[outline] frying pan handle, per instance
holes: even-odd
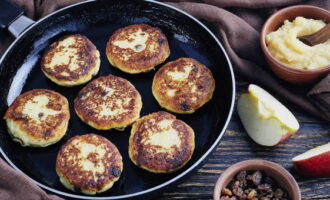
[[[13,36],[18,37],[18,35],[22,32],[29,26],[35,22],[22,14],[24,13],[23,9],[6,0],[0,0],[0,10],[1,8],[0,17],[0,28],[3,29],[8,28],[9,31]]]

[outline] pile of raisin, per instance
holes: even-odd
[[[258,171],[240,171],[234,178],[227,186],[226,188],[222,189],[221,196],[220,200],[290,200],[287,192],[278,186],[277,182],[273,179],[265,174],[264,172]]]

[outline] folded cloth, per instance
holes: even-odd
[[[268,17],[280,8],[294,4],[308,4],[318,6],[328,10],[330,9],[330,0],[311,0],[307,1],[299,0],[189,0],[166,0],[172,5],[189,13],[199,19],[213,24],[217,35],[224,46],[233,64],[234,69],[236,73],[249,82],[256,83],[276,94],[283,100],[289,101],[315,116],[330,121],[330,75],[314,86],[306,97],[309,87],[298,87],[287,83],[275,77],[273,73],[267,68],[259,44],[259,33],[263,24]],[[9,167],[0,158],[0,192],[1,200],[18,199],[34,200],[43,199],[62,199],[52,195],[48,195],[34,184],[31,180],[17,172]],[[11,0],[11,1],[24,8],[26,15],[35,20],[52,12],[57,9],[82,0]],[[14,39],[8,35],[2,32],[0,38],[0,56],[8,46]]]
[[[309,91],[308,95],[318,106],[326,116],[330,116],[330,74],[328,74],[324,79],[317,84]]]
[[[35,184],[29,178],[17,171],[10,167],[0,158],[0,199],[3,200],[64,200],[57,196],[53,195],[49,195],[41,189]]]

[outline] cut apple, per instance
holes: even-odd
[[[298,131],[299,127],[299,123],[293,114],[282,104],[270,94],[266,91],[258,86],[251,83],[248,88],[248,93],[244,94],[239,98],[237,107],[238,113],[243,125],[247,132],[250,137],[257,143],[264,146],[273,146],[282,143]]]
[[[294,164],[301,174],[308,177],[330,177],[330,143],[321,146],[319,146],[308,151],[293,158],[292,160]]]

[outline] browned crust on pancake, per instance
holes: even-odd
[[[135,88],[128,80],[112,75],[100,77],[91,82],[82,89],[74,101],[74,107],[77,114],[81,119],[93,127],[97,129],[106,130],[113,128],[120,128],[125,127],[133,123],[139,117],[142,106],[142,102],[141,97],[139,93]],[[102,109],[100,105],[106,102],[112,109],[116,109],[122,106],[126,111],[111,117],[112,116],[107,116],[100,117],[100,113]],[[98,84],[105,84],[107,88],[111,88],[114,92],[112,96],[107,96],[108,92]],[[119,100],[124,101],[124,99],[129,99],[128,103],[124,104],[125,103],[117,104],[116,101]]]
[[[5,114],[4,119],[11,119],[15,121],[16,125],[20,127],[28,137],[31,137],[37,140],[41,140],[46,141],[52,138],[57,137],[62,137],[65,133],[69,119],[70,119],[69,106],[68,102],[66,98],[60,94],[56,92],[44,89],[35,89],[24,93],[17,97],[10,107],[8,109]],[[35,123],[33,119],[26,115],[22,114],[23,109],[25,104],[34,97],[40,95],[45,95],[50,98],[50,99],[46,107],[53,110],[62,111],[62,112],[53,116],[49,116],[44,120],[39,119],[42,121],[42,125]],[[43,113],[39,113],[41,119],[42,115],[43,117]]]
[[[177,113],[193,113],[193,112],[211,99],[215,88],[215,82],[211,72],[206,66],[191,58],[180,58],[176,60],[168,63],[161,67],[156,73],[153,80],[152,89],[153,94],[156,99],[160,105],[170,111]],[[184,66],[188,63],[192,63],[192,69],[187,79],[184,81],[173,80],[167,73],[177,71],[184,72]],[[166,94],[167,90],[172,90],[174,89],[176,90],[175,95],[171,97]],[[191,92],[192,86],[196,86],[196,92]]]
[[[90,76],[92,72],[99,62],[100,58],[96,56],[98,51],[93,43],[86,37],[82,35],[78,34],[73,34],[75,35],[70,35],[62,37],[57,41],[51,44],[46,50],[43,55],[41,59],[41,68],[44,73],[54,78],[59,81],[76,81],[81,78],[85,76]],[[50,64],[51,60],[55,53],[62,51],[63,47],[58,43],[70,37],[74,37],[76,40],[76,44],[68,46],[71,48],[79,49],[78,53],[79,59],[78,63],[79,67],[73,71],[69,70],[67,65],[57,65],[53,70],[45,65]],[[68,72],[69,76],[60,75],[63,72]],[[72,63],[71,58],[70,63],[71,65],[71,61]]]
[[[174,171],[179,169],[183,167],[190,159],[193,153],[195,145],[194,142],[194,133],[193,129],[184,122],[178,119],[173,115],[164,111],[160,111],[145,116],[136,121],[133,125],[131,131],[131,135],[129,141],[129,155],[132,161],[138,166],[149,171],[157,173],[166,173]],[[173,153],[165,152],[156,152],[159,146],[154,145],[150,144],[146,144],[142,142],[148,140],[149,136],[147,130],[152,130],[153,134],[161,130],[157,124],[164,119],[171,120],[175,120],[172,125],[172,128],[176,129],[179,133],[181,144],[179,148],[175,144],[170,148]],[[156,120],[153,122],[151,121]]]
[[[56,161],[56,172],[67,179],[77,192],[83,190],[91,192],[96,192],[102,190],[106,185],[119,179],[123,169],[122,157],[119,151],[116,146],[107,139],[101,136],[94,134],[87,134],[85,135],[75,136],[71,138],[63,145],[58,153]],[[81,168],[78,164],[80,159],[77,154],[81,154],[81,151],[72,144],[75,140],[84,141],[89,144],[100,146],[105,149],[105,154],[103,159],[97,159],[98,153],[93,152],[88,155],[87,159],[95,165],[102,165],[106,167],[106,170],[102,173],[96,173],[94,178],[93,172]],[[73,157],[73,160],[69,159],[69,158]]]
[[[170,51],[167,38],[162,32],[161,29],[145,24],[135,24],[118,29],[109,39],[107,43],[106,52],[108,59],[111,64],[125,72],[135,74],[133,73],[138,73],[148,71],[155,67],[156,65],[160,64],[165,61],[168,56],[170,55]],[[136,52],[128,48],[124,49],[114,45],[113,42],[117,40],[123,40],[128,38],[129,34],[140,29],[146,33],[150,34],[146,43],[146,48],[140,52]],[[155,45],[155,52],[148,51],[150,44]],[[122,59],[123,54],[132,56],[126,61]]]

